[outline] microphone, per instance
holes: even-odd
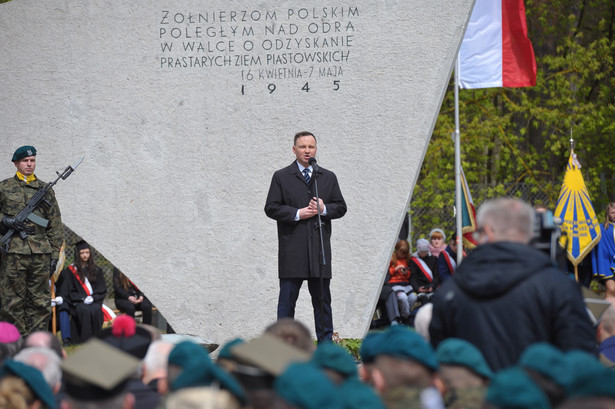
[[[314,172],[318,171],[318,168],[317,161],[314,157],[310,157],[308,161],[308,162],[312,167]]]

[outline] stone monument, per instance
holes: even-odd
[[[333,222],[332,290],[334,326],[341,337],[362,337],[368,328],[393,245],[422,162],[474,0],[384,1],[232,1],[159,0],[147,1],[14,0],[0,5],[0,105],[0,133],[4,147],[0,167],[4,178],[15,172],[10,159],[14,149],[28,143],[39,149],[37,175],[48,182],[56,173],[85,155],[79,170],[55,188],[65,223],[138,283],[178,332],[192,333],[220,343],[237,336],[248,338],[258,334],[275,319],[278,290],[276,223],[265,216],[263,209],[272,172],[294,161],[291,148],[293,134],[306,129],[318,136],[318,163],[336,173],[349,210],[345,217]],[[312,309],[307,291],[303,291],[297,306],[297,318],[313,328]]]

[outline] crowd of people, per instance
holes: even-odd
[[[516,361],[496,370],[479,347],[463,338],[449,337],[433,346],[427,336],[402,325],[368,333],[362,342],[358,356],[354,356],[345,348],[333,342],[316,343],[305,325],[291,318],[280,319],[266,328],[260,336],[250,340],[232,339],[220,348],[215,359],[210,356],[207,347],[191,340],[169,339],[154,327],[137,323],[128,315],[118,316],[111,326],[67,354],[56,335],[45,331],[36,331],[23,339],[13,324],[0,321],[0,409],[33,408],[101,408],[238,409],[303,408],[307,409],[482,408],[611,408],[615,403],[615,307],[609,307],[597,330],[602,345],[610,345],[598,357],[593,353],[579,349],[562,349],[548,342],[536,342],[523,349]]]

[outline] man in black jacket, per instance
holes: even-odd
[[[494,371],[516,364],[521,354],[527,346],[537,342],[548,342],[563,350],[578,349],[594,352],[595,348],[593,331],[578,285],[557,268],[545,254],[529,246],[534,224],[534,209],[518,199],[502,198],[487,202],[480,207],[477,218],[479,245],[459,266],[454,277],[444,284],[434,298],[433,317],[430,326],[431,343],[435,346],[448,337],[464,338],[479,348]]]
[[[307,280],[314,310],[315,324],[318,341],[331,340],[333,329],[329,284],[331,277],[331,249],[330,245],[331,227],[331,220],[344,216],[347,208],[334,173],[320,167],[316,171],[308,160],[316,155],[316,139],[311,132],[300,132],[295,135],[293,151],[297,159],[290,165],[274,173],[265,205],[265,212],[267,216],[277,221],[279,249],[278,256],[278,271],[280,283],[278,306],[278,319],[286,317],[294,318],[295,306],[303,280]],[[321,249],[318,220],[318,208],[321,214],[324,249]],[[320,313],[321,309],[320,280],[321,274],[323,288],[322,295],[324,318]],[[315,180],[317,180],[319,199],[316,201]],[[322,250],[325,254],[326,265],[322,266]]]

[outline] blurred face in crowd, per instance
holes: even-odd
[[[82,263],[83,264],[87,263],[89,261],[91,253],[90,251],[91,250],[86,248],[79,251],[79,256]]]
[[[443,242],[444,242],[442,237],[438,235],[433,235],[430,239],[430,241],[431,245],[437,248],[438,247],[442,246]]]
[[[29,156],[14,162],[17,169],[22,175],[29,176],[33,174],[35,170],[36,164],[36,156]]]
[[[608,214],[609,220],[611,223],[615,223],[615,208],[610,208]]]

